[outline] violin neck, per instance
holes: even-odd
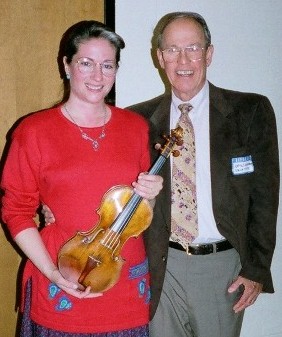
[[[155,175],[159,173],[165,162],[168,157],[164,156],[165,155],[160,155],[154,164],[151,168],[148,173],[151,174]]]

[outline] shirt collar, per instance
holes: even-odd
[[[197,111],[197,109],[204,100],[208,97],[209,93],[209,87],[207,79],[203,87],[198,93],[197,95],[193,97],[190,101],[187,101],[185,102],[181,100],[175,95],[173,91],[172,92],[172,103],[174,107],[175,111],[177,111],[179,105],[185,103],[189,103],[193,106],[193,110],[196,111]]]

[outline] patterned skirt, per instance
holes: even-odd
[[[26,292],[24,310],[22,318],[21,326],[20,337],[149,337],[149,332],[148,325],[141,326],[136,328],[106,333],[71,333],[63,332],[43,327],[37,324],[30,319],[31,292],[31,280],[29,280],[26,288]]]

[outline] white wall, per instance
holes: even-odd
[[[166,13],[174,11],[195,11],[204,16],[210,28],[215,51],[213,62],[208,72],[208,79],[218,86],[236,90],[261,93],[269,97],[275,109],[278,127],[278,131],[282,129],[282,117],[280,113],[281,109],[282,93],[281,87],[282,81],[282,0],[158,0],[116,0],[116,31],[125,39],[126,47],[121,56],[121,66],[119,70],[116,86],[117,96],[117,105],[122,107],[151,98],[162,93],[164,88],[157,71],[153,66],[150,54],[152,32],[158,20]],[[281,211],[278,220],[278,239],[272,267],[275,289],[276,291],[274,295],[265,294],[261,295],[254,306],[246,310],[241,337],[282,337],[282,316],[281,312],[282,294],[282,244]],[[279,142],[281,145],[281,139],[279,135]]]

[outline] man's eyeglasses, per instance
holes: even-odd
[[[182,48],[174,46],[165,49],[161,51],[165,62],[172,62],[176,61],[182,51],[185,55],[185,56],[189,58],[189,60],[193,61],[197,61],[201,60],[203,56],[203,52],[206,48],[198,46],[199,45],[192,45]]]
[[[78,64],[78,68],[81,73],[87,74],[93,72],[96,65],[98,65],[105,76],[114,76],[116,73],[118,68],[117,64],[113,61],[107,61],[99,63],[100,62],[96,62],[89,58],[83,57],[85,58],[80,58],[75,62]]]

